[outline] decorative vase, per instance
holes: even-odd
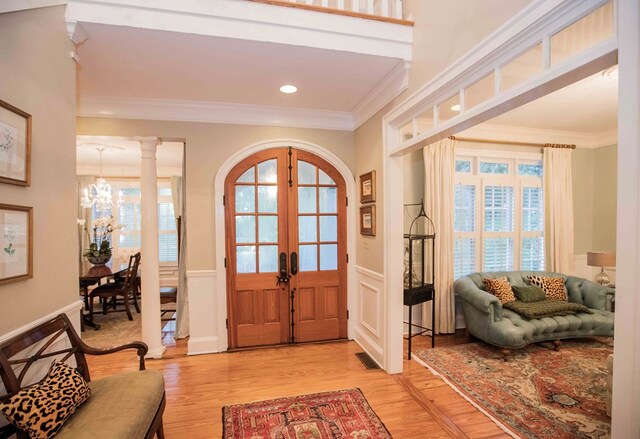
[[[102,266],[106,264],[111,258],[111,255],[105,254],[100,254],[96,256],[94,255],[87,255],[86,257],[87,259],[92,265],[97,266]]]

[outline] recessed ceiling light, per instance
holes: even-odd
[[[450,108],[452,111],[459,112],[461,108],[462,107],[458,104],[451,106]]]
[[[287,94],[291,94],[297,92],[297,87],[293,85],[287,84],[282,86],[281,85],[280,90],[281,92]]]

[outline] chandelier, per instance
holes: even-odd
[[[84,208],[95,208],[99,216],[103,216],[110,215],[112,207],[119,207],[122,201],[122,193],[118,192],[118,198],[114,204],[111,184],[110,186],[102,176],[102,154],[104,147],[97,148],[100,155],[100,163],[99,167],[100,175],[97,179],[95,184],[90,184],[83,189],[83,195],[81,199],[81,206]]]

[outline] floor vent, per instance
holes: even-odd
[[[380,369],[379,365],[366,353],[365,352],[361,352],[355,354],[367,369]]]

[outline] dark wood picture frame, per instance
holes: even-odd
[[[376,236],[376,212],[375,205],[369,205],[367,206],[360,207],[360,234],[367,236]]]
[[[33,277],[33,207],[4,204],[0,204],[0,225],[2,245],[0,261],[0,285],[11,283],[28,279]],[[12,274],[4,277],[6,260],[14,256],[21,257],[20,252],[26,249],[26,255],[23,256],[24,260],[25,269],[24,273]],[[5,223],[4,211],[21,212],[26,213],[26,218],[24,223],[19,224],[11,230]],[[17,247],[13,247],[14,242],[18,243]],[[19,235],[24,235],[21,240]]]
[[[15,154],[23,164],[23,169],[17,169],[21,175],[17,176],[10,174],[3,174],[4,170],[0,172],[0,183],[3,183],[27,187],[30,186],[31,170],[32,119],[31,115],[0,99],[0,155],[4,155]],[[20,125],[24,122],[24,126],[19,127],[13,125]]]
[[[360,203],[370,203],[375,202],[376,198],[376,174],[375,170],[362,174],[360,177]]]

